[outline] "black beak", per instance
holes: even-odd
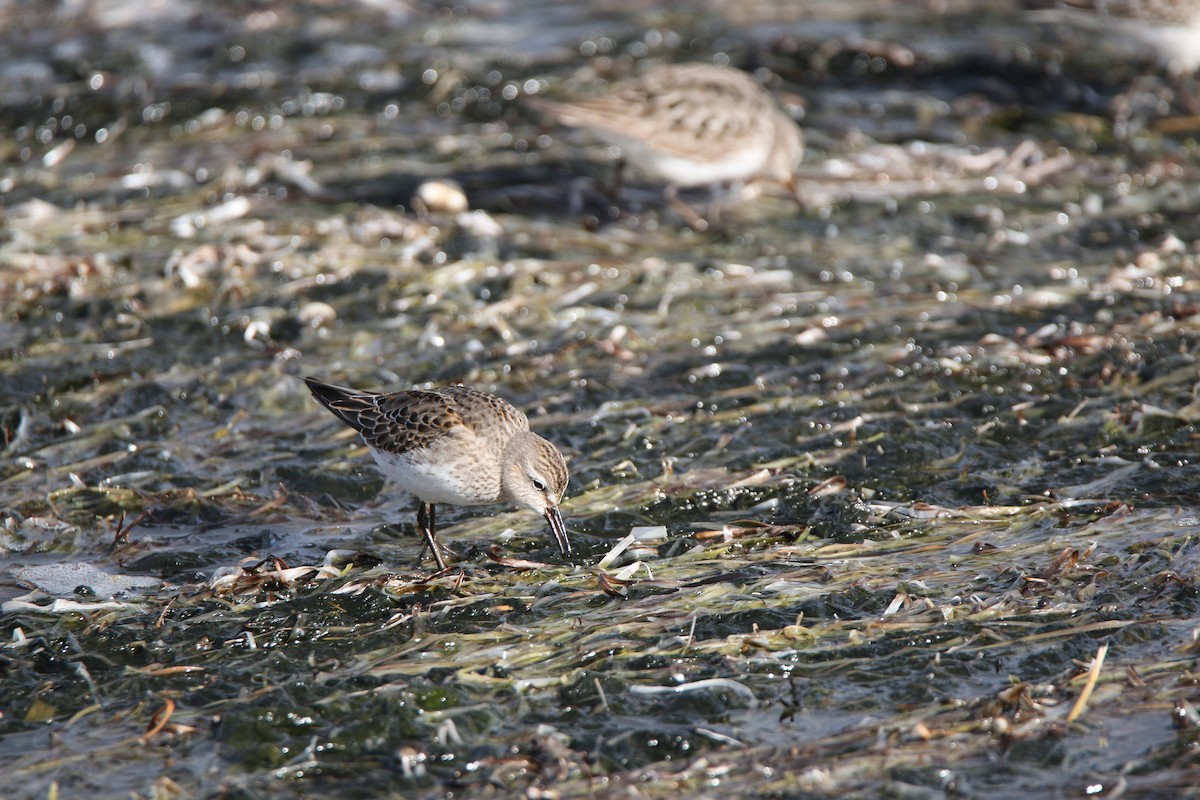
[[[556,506],[552,506],[546,510],[544,515],[551,529],[555,536],[563,556],[568,557],[571,552],[570,545],[564,523],[560,513]]]

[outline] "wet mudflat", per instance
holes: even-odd
[[[699,10],[626,3],[546,6],[514,2],[437,8],[399,4],[200,7],[0,5],[9,59],[0,65],[0,252],[1,756],[11,797],[978,797],[1185,796],[1200,780],[1197,746],[1197,373],[1200,164],[1186,90],[1129,55],[1128,44],[998,11],[716,3]],[[659,188],[633,181],[615,214],[599,189],[612,175],[606,148],[527,113],[522,95],[572,96],[636,72],[640,62],[714,59],[758,69],[808,132],[804,210],[773,192],[725,209],[712,232],[695,233],[662,203]],[[313,402],[300,378],[308,373],[369,389],[463,382],[504,395],[567,454],[573,477],[563,509],[577,554],[564,562],[541,518],[504,508],[439,509],[439,537],[456,552],[452,570],[434,576],[413,525],[415,503],[385,484],[360,441]],[[431,178],[458,181],[470,208],[413,204],[417,187]]]

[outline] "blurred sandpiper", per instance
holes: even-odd
[[[669,199],[674,199],[674,188],[763,179],[781,184],[801,203],[794,180],[804,149],[801,129],[753,76],[733,68],[701,62],[656,67],[635,79],[619,84],[597,98],[561,103],[535,98],[529,103],[563,125],[586,129],[598,138],[619,148],[623,157],[651,178],[667,182]]]
[[[546,519],[564,557],[571,555],[568,536],[558,507],[567,485],[569,473],[563,456],[553,444],[529,430],[527,415],[495,395],[462,386],[385,393],[377,393],[336,386],[308,376],[305,381],[316,400],[361,435],[382,471],[418,499],[417,524],[440,570],[447,568],[436,537],[435,504],[478,505],[505,502],[537,512]]]

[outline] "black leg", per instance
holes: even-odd
[[[604,193],[606,194],[611,206],[619,208],[620,206],[619,196],[624,184],[624,175],[626,166],[624,157],[617,160],[610,185],[607,188]]]
[[[668,184],[664,189],[664,197],[670,207],[676,211],[692,229],[698,232],[706,232],[710,226],[708,221],[703,218],[693,209],[678,197],[677,187]]]
[[[441,554],[436,538],[434,504],[419,501],[417,516],[417,522],[419,530],[425,538],[427,544],[437,564],[439,571],[445,570],[447,566]]]

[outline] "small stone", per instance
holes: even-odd
[[[456,214],[468,211],[469,205],[465,193],[459,183],[449,179],[435,179],[424,182],[417,188],[413,202],[413,206],[423,213],[451,213]]]
[[[304,328],[321,328],[327,326],[336,320],[338,312],[330,305],[323,302],[314,301],[306,304],[298,310],[297,319]]]

